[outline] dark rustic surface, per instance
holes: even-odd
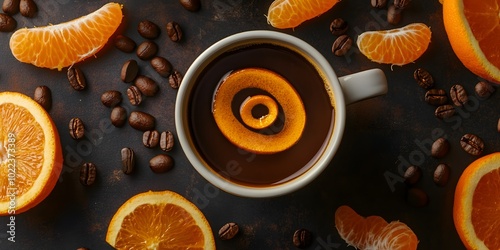
[[[66,73],[39,68],[16,61],[7,46],[11,33],[0,33],[0,91],[18,91],[31,96],[37,86],[45,84],[52,88],[53,106],[50,113],[60,132],[65,161],[62,175],[51,195],[37,207],[15,217],[16,227],[15,244],[7,240],[7,218],[0,218],[0,249],[75,249],[83,246],[92,249],[111,249],[105,241],[107,226],[116,209],[131,196],[149,190],[173,190],[193,201],[205,214],[215,234],[226,222],[238,222],[241,232],[228,242],[216,239],[217,249],[294,249],[292,238],[295,229],[308,228],[313,234],[313,244],[309,249],[352,249],[339,236],[333,222],[335,209],[341,205],[349,205],[362,215],[381,215],[388,221],[399,220],[410,226],[419,238],[419,249],[464,249],[453,225],[452,214],[454,187],[463,169],[476,158],[468,155],[460,148],[459,138],[466,133],[478,134],[486,143],[485,155],[500,150],[500,135],[496,130],[499,113],[500,95],[498,91],[486,101],[474,96],[473,87],[480,79],[468,71],[455,56],[448,42],[442,21],[442,8],[438,1],[413,1],[405,11],[399,26],[385,23],[386,10],[371,9],[369,0],[344,0],[327,13],[294,29],[281,30],[309,42],[325,56],[340,76],[375,67],[381,68],[387,75],[389,87],[387,95],[352,105],[347,108],[346,130],[340,149],[330,165],[317,180],[301,190],[282,197],[263,199],[240,198],[218,190],[208,183],[193,169],[178,144],[171,153],[175,160],[175,167],[166,174],[155,174],[149,169],[147,161],[161,149],[146,149],[141,142],[142,134],[128,126],[118,128],[108,127],[110,109],[100,104],[100,95],[107,90],[125,91],[128,86],[119,80],[122,63],[130,59],[138,60],[142,73],[153,77],[160,85],[159,95],[147,98],[137,109],[124,100],[126,109],[147,111],[157,117],[157,130],[174,130],[174,104],[177,93],[149,65],[132,54],[126,54],[108,45],[96,56],[76,65],[85,72],[89,89],[79,92],[72,89],[66,78]],[[161,36],[155,40],[160,46],[159,54],[170,60],[175,68],[184,73],[199,54],[213,43],[229,35],[242,31],[258,29],[274,30],[266,21],[265,15],[272,0],[221,0],[203,1],[200,12],[188,12],[175,0],[153,1],[124,1],[124,20],[118,32],[129,36],[139,43],[143,40],[136,31],[137,24],[146,18],[162,26]],[[335,37],[329,31],[330,22],[337,17],[343,17],[350,25],[348,34],[354,38],[365,30],[395,28],[414,22],[423,22],[430,26],[433,32],[431,44],[423,56],[414,63],[401,67],[372,63],[354,48],[345,57],[335,57],[330,50]],[[434,108],[424,102],[424,91],[412,78],[413,71],[419,67],[426,68],[435,78],[436,86],[448,90],[455,83],[462,83],[474,101],[451,120],[445,121],[433,117]],[[60,23],[93,12],[107,1],[38,0],[38,15],[30,19],[17,14],[18,28]],[[401,170],[409,163],[420,165],[424,175],[417,185],[429,194],[429,205],[416,209],[405,202],[406,187],[401,181]],[[451,152],[444,158],[438,161],[430,156],[430,145],[436,133],[446,136],[451,143]],[[137,169],[130,177],[121,172],[120,149],[124,147],[132,147],[137,153]],[[80,184],[78,166],[85,161],[96,163],[99,175],[93,186],[87,187]],[[68,121],[79,116],[87,127],[87,138],[80,141],[73,140],[68,133]],[[450,182],[444,187],[435,186],[432,177],[434,169],[439,163],[447,163],[451,168]],[[184,31],[183,41],[175,44],[168,37],[164,26],[170,21],[177,21]]]

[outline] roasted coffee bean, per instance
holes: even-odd
[[[475,91],[477,96],[484,99],[488,98],[492,94],[495,92],[495,88],[490,84],[486,82],[482,81],[479,81],[475,86]]]
[[[83,121],[80,118],[76,117],[74,118],[72,118],[69,123],[69,129],[70,135],[73,139],[77,140],[83,138],[84,136],[84,130],[85,130]]]
[[[353,42],[352,38],[351,38],[347,35],[341,35],[335,40],[332,46],[332,52],[337,56],[342,56],[346,55],[348,51],[351,47]]]
[[[136,53],[139,58],[143,60],[148,60],[152,58],[157,54],[158,50],[158,45],[155,43],[151,41],[144,41],[144,42],[140,44],[137,48],[137,49]]]
[[[4,0],[3,3],[2,8],[3,12],[11,16],[16,14],[19,12],[20,4],[20,0]]]
[[[89,162],[82,164],[80,171],[80,183],[86,186],[90,186],[91,185],[95,182],[97,173],[97,169],[95,164]]]
[[[298,248],[306,248],[310,246],[312,242],[312,234],[309,230],[305,229],[299,229],[294,232],[292,240],[294,246]]]
[[[142,102],[142,96],[141,92],[138,87],[134,86],[130,86],[127,90],[127,95],[131,105],[136,106],[140,105]]]
[[[394,6],[399,9],[403,9],[407,8],[411,1],[412,0],[394,0]]]
[[[125,147],[127,148],[121,148],[121,153],[122,169],[123,173],[128,175],[132,173],[135,166],[135,155],[134,151],[130,148]]]
[[[147,113],[139,111],[132,111],[129,116],[128,120],[131,127],[137,130],[144,131],[153,130],[156,124],[156,119],[151,115]]]
[[[15,30],[17,26],[17,22],[14,18],[9,15],[2,13],[0,13],[0,32],[10,32]]]
[[[455,113],[456,112],[454,107],[451,105],[445,104],[447,105],[442,105],[436,108],[435,112],[435,116],[440,119],[444,119],[452,117]]]
[[[172,150],[174,146],[174,137],[172,132],[168,131],[165,131],[161,133],[159,144],[160,142],[160,147],[163,151],[167,152]]]
[[[35,89],[33,99],[42,106],[45,110],[49,111],[52,105],[52,96],[50,88],[44,85],[40,86],[39,86]]]
[[[414,71],[414,78],[418,84],[420,86],[425,89],[429,89],[433,87],[434,85],[434,81],[432,75],[426,70],[422,68],[419,68]]]
[[[397,24],[401,21],[402,15],[402,10],[398,8],[394,5],[390,5],[388,8],[387,15],[387,22],[390,24],[396,25]]]
[[[450,167],[446,164],[439,164],[436,168],[434,172],[433,179],[435,183],[439,186],[445,186],[448,182],[450,174]]]
[[[163,173],[169,171],[174,165],[174,161],[172,157],[168,155],[164,154],[160,154],[150,159],[149,163],[151,170],[155,173]]]
[[[138,26],[137,30],[139,34],[143,37],[147,39],[156,39],[160,34],[160,30],[159,26],[152,22],[148,20],[144,20],[139,23]]]
[[[461,147],[462,147],[464,151],[472,155],[476,156],[481,155],[483,151],[485,146],[483,140],[477,136],[472,134],[465,134],[460,140]]]
[[[431,156],[432,156],[436,158],[442,158],[448,154],[450,146],[449,141],[444,138],[440,137],[442,138],[438,138],[432,145],[431,150]]]
[[[231,222],[229,223],[227,223],[220,228],[218,232],[219,238],[222,240],[229,240],[235,237],[239,231],[239,227],[237,223]]]
[[[175,69],[169,77],[169,83],[172,88],[177,89],[178,89],[182,81],[183,77],[179,71],[176,70]]]
[[[340,18],[337,18],[333,20],[330,25],[330,30],[332,34],[337,36],[345,34],[348,29],[348,25],[346,21],[344,19]]]
[[[421,169],[417,166],[413,166],[413,165],[407,168],[404,174],[405,183],[411,185],[415,184],[420,180],[422,173]]]
[[[38,10],[38,8],[36,4],[33,0],[21,0],[20,3],[19,10],[22,16],[28,17],[30,18],[34,17]]]
[[[427,193],[425,193],[422,189],[414,187],[408,190],[406,196],[406,200],[411,206],[418,207],[423,207],[427,205],[429,199]]]
[[[82,71],[78,68],[74,67],[70,67],[67,71],[67,77],[70,84],[73,88],[74,89],[78,91],[84,90],[86,87],[86,80],[84,75]]]
[[[375,8],[385,8],[387,4],[388,1],[386,0],[371,0],[371,6]]]
[[[453,85],[450,90],[450,96],[454,105],[457,106],[462,106],[466,103],[468,102],[468,97],[466,92],[462,85],[456,84],[457,85]]]
[[[121,127],[125,124],[127,117],[127,113],[126,109],[120,106],[117,106],[112,109],[110,117],[111,123],[116,127]]]
[[[114,42],[115,47],[121,51],[126,53],[130,53],[134,51],[137,45],[136,44],[132,39],[126,36],[122,35],[119,35],[115,37]]]
[[[172,69],[172,66],[170,62],[166,59],[162,57],[158,56],[157,56],[152,59],[151,59],[150,63],[153,68],[159,75],[163,77],[168,78],[171,73]]]
[[[81,247],[76,250],[88,250],[90,249],[83,247]]]
[[[137,76],[134,82],[134,85],[138,88],[140,92],[146,96],[153,96],[158,92],[159,88],[157,83],[152,79],[146,76],[145,76],[139,75],[141,76]]]
[[[133,81],[136,77],[137,76],[139,71],[139,67],[137,61],[132,59],[133,60],[130,60],[126,61],[122,67],[120,77],[123,82],[129,83]]]
[[[143,139],[142,137],[143,145],[148,148],[153,148],[157,146],[159,144],[160,140],[160,133],[156,130],[152,130],[148,131],[145,131],[143,134]]]
[[[122,96],[121,92],[114,90],[110,90],[105,92],[101,95],[101,101],[104,106],[109,107],[114,107],[122,102]]]
[[[199,10],[201,6],[201,1],[199,0],[179,0],[180,4],[187,10],[194,12]]]
[[[175,22],[171,21],[166,24],[166,27],[167,33],[169,37],[173,42],[178,42],[182,40],[183,34],[182,30],[179,24]]]
[[[441,89],[431,89],[427,91],[425,95],[425,101],[430,104],[433,105],[437,106],[444,105],[448,100],[445,90]]]

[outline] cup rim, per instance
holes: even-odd
[[[214,186],[234,195],[253,198],[261,198],[279,196],[293,192],[305,186],[314,180],[329,164],[336,152],[342,139],[345,125],[345,102],[342,90],[338,78],[330,64],[321,53],[304,41],[294,36],[282,32],[265,30],[252,30],[234,34],[224,38],[210,46],[197,57],[186,72],[178,90],[175,108],[175,125],[179,142],[188,160],[198,173]],[[189,103],[190,94],[196,79],[203,69],[210,63],[212,59],[229,50],[247,44],[259,41],[283,45],[293,49],[310,59],[320,70],[334,96],[334,126],[326,146],[321,155],[314,165],[305,172],[291,180],[275,185],[264,187],[256,187],[246,186],[232,182],[211,170],[208,164],[197,151],[192,139],[188,126],[189,122],[186,110]]]

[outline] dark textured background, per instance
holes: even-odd
[[[173,190],[193,201],[205,214],[215,234],[225,222],[235,221],[241,226],[241,232],[235,239],[228,241],[215,240],[219,249],[294,249],[291,238],[297,228],[307,228],[314,233],[313,244],[309,249],[352,249],[339,237],[333,222],[335,209],[341,205],[349,205],[362,215],[381,215],[388,221],[399,220],[411,227],[420,240],[419,249],[464,249],[454,228],[452,217],[454,187],[463,169],[476,158],[466,154],[459,146],[459,138],[466,133],[475,133],[485,140],[485,154],[500,150],[500,134],[495,130],[499,115],[500,93],[496,93],[486,101],[474,96],[473,87],[480,79],[465,68],[455,56],[448,42],[442,21],[442,7],[437,0],[412,2],[399,25],[390,25],[385,22],[385,10],[372,9],[368,0],[344,0],[328,12],[294,29],[281,30],[309,42],[325,56],[340,76],[375,67],[381,68],[387,75],[389,86],[387,95],[351,105],[347,109],[346,129],[341,147],[330,165],[317,180],[301,190],[282,197],[263,199],[240,198],[218,190],[204,180],[190,165],[179,146],[171,153],[176,162],[175,168],[167,174],[153,174],[148,167],[148,160],[161,151],[143,148],[140,133],[127,126],[114,129],[107,127],[110,110],[100,103],[100,96],[104,91],[115,89],[124,92],[128,85],[121,82],[119,76],[122,63],[129,59],[137,59],[142,73],[151,76],[159,82],[161,90],[157,96],[148,99],[137,109],[124,102],[126,109],[147,110],[158,118],[157,130],[174,130],[174,106],[176,92],[143,61],[138,60],[134,54],[126,54],[108,45],[96,56],[76,65],[84,71],[89,88],[81,92],[74,91],[67,82],[66,72],[42,69],[15,61],[7,45],[12,33],[0,33],[0,91],[18,91],[31,96],[38,85],[47,84],[52,90],[54,103],[50,112],[59,130],[66,160],[60,180],[49,197],[37,207],[16,217],[16,243],[7,241],[7,218],[0,218],[0,249],[75,249],[83,246],[93,249],[110,249],[105,240],[107,226],[116,209],[131,196],[149,190]],[[213,43],[229,35],[242,31],[258,29],[274,30],[266,21],[265,15],[272,0],[220,0],[202,1],[202,9],[195,13],[184,10],[176,0],[158,1],[123,1],[124,20],[118,32],[129,36],[139,43],[143,40],[135,30],[139,21],[148,19],[162,26],[162,35],[156,41],[160,46],[159,54],[170,60],[175,68],[184,73],[197,55]],[[425,54],[415,62],[401,67],[372,63],[354,47],[346,57],[333,56],[330,49],[335,37],[329,33],[329,24],[335,17],[342,17],[351,24],[348,34],[354,38],[364,30],[396,28],[413,22],[422,22],[430,26],[433,32],[431,44]],[[424,103],[424,92],[411,77],[417,67],[427,68],[435,78],[436,86],[448,90],[455,83],[462,83],[474,102],[449,121],[438,120],[433,116],[434,108]],[[17,14],[18,27],[29,27],[60,23],[90,13],[103,5],[106,1],[38,0],[39,14],[30,20]],[[429,194],[430,202],[425,208],[414,208],[406,203],[404,197],[406,187],[401,181],[399,166],[406,167],[405,161],[422,166],[424,176],[417,185]],[[451,152],[445,159],[437,160],[429,156],[428,149],[435,133],[445,135],[451,143]],[[131,147],[137,152],[138,166],[134,175],[126,176],[120,170],[120,151],[121,147]],[[80,184],[78,166],[83,161],[93,161],[98,167],[98,179],[94,186],[85,187]],[[440,162],[448,163],[452,170],[450,183],[444,187],[437,187],[432,180],[433,169]],[[87,138],[81,141],[71,140],[67,128],[69,120],[77,115],[86,123]],[[164,24],[173,20],[180,24],[186,34],[181,44],[172,43],[166,35]]]

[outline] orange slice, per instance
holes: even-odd
[[[122,14],[121,5],[117,3],[108,3],[91,14],[60,24],[41,27],[29,28],[23,28],[16,31],[12,36],[9,44],[11,51],[15,58],[21,62],[33,64],[38,67],[61,70],[61,69],[72,65],[94,55],[101,50],[108,40],[116,30],[122,21]]]
[[[465,246],[469,249],[500,249],[500,211],[500,153],[494,153],[482,157],[471,163],[463,172],[456,186],[454,199],[453,216],[456,229]]]
[[[377,31],[368,31],[359,35],[357,41],[357,45],[363,55],[375,62],[387,64],[397,65],[401,66],[415,61],[426,51],[431,40],[431,31],[429,27],[422,23],[414,23],[403,27],[389,30]]]
[[[0,215],[19,214],[34,207],[47,197],[54,187],[62,170],[62,151],[57,130],[53,122],[43,107],[24,94],[13,92],[0,92]]]
[[[106,241],[112,246],[117,249],[194,249],[207,249],[205,250],[215,249],[215,245],[212,231],[210,226],[202,212],[192,203],[177,193],[169,191],[164,191],[156,192],[151,191],[138,194],[131,198],[122,205],[115,214],[110,222],[106,236]]]
[[[452,47],[455,53],[462,63],[473,73],[490,81],[495,82],[500,84],[500,52],[497,47],[500,43],[500,0],[445,0],[443,3],[443,16],[445,29]]]
[[[370,216],[365,218],[356,213],[353,209],[348,206],[340,206],[335,213],[335,221],[336,227],[341,237],[350,245],[358,249],[379,249],[406,250],[417,249],[418,241],[417,237],[411,229],[404,223],[398,221],[386,222],[381,216]]]
[[[296,27],[305,21],[311,19],[320,15],[324,13],[330,9],[341,0],[275,0],[270,6],[268,11],[267,18],[268,23],[272,25],[273,27],[281,29],[292,28]]]

